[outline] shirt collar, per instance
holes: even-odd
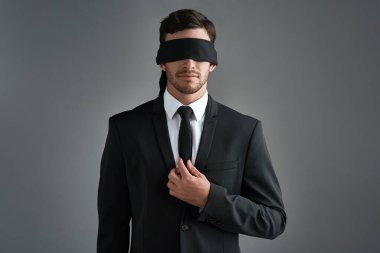
[[[177,111],[178,108],[184,104],[180,102],[167,91],[167,88],[164,93],[164,106],[166,113],[171,120],[174,116]],[[204,116],[208,100],[208,94],[207,89],[205,93],[201,98],[188,105],[192,108],[196,121],[198,121]]]

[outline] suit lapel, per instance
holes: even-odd
[[[168,169],[174,168],[176,165],[173,154],[171,146],[166,117],[166,115],[163,103],[163,96],[161,95],[153,102],[153,123],[155,130],[156,137],[158,141],[161,153],[164,159],[166,165]]]
[[[198,170],[203,171],[206,164],[207,160],[212,144],[215,130],[217,123],[217,119],[218,107],[217,103],[213,100],[211,96],[209,95],[207,104],[203,129],[196,159],[195,166]]]

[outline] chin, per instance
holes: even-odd
[[[195,86],[191,87],[187,86],[185,87],[180,87],[176,88],[178,91],[184,94],[188,94],[188,95],[197,93],[198,91],[202,89],[202,86]]]

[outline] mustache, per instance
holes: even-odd
[[[194,75],[198,77],[200,77],[200,72],[192,70],[193,71],[183,70],[181,71],[176,72],[176,77],[178,77],[184,75]]]

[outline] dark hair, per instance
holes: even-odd
[[[171,13],[165,18],[161,21],[161,25],[159,30],[160,32],[160,39],[159,37],[161,43],[165,41],[165,37],[167,33],[173,34],[173,33],[187,29],[196,28],[205,28],[212,43],[214,43],[216,38],[216,33],[214,25],[207,17],[200,13],[194,10],[190,9],[181,9]]]

